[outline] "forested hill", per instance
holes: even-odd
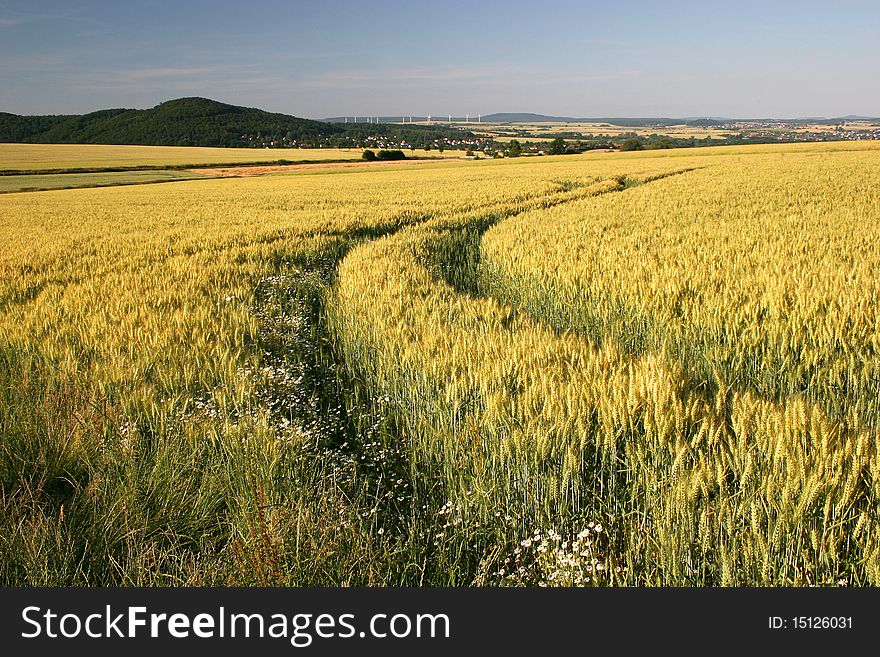
[[[30,142],[64,144],[140,144],[152,146],[246,146],[249,138],[257,135],[296,139],[314,139],[323,134],[332,134],[339,131],[329,124],[222,103],[204,98],[178,98],[146,110],[124,109],[111,109],[74,116],[19,116],[12,114],[0,114],[0,142]]]
[[[368,133],[402,139],[418,147],[451,131],[419,126],[367,125],[333,124],[250,108],[234,106],[203,98],[183,98],[164,102],[148,110],[125,109],[110,109],[79,115],[22,116],[0,112],[0,142],[218,146],[233,147],[262,146],[313,146],[358,145]],[[460,139],[463,132],[454,131]]]

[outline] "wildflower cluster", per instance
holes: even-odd
[[[571,538],[566,538],[553,529],[545,531],[537,530],[519,542],[513,553],[504,560],[502,566],[495,573],[499,584],[510,586],[550,586],[575,587],[608,585],[612,581],[607,556],[607,543],[605,530],[601,524],[590,522],[587,526]]]

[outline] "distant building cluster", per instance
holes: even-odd
[[[718,125],[713,127],[724,130],[738,131],[744,139],[776,140],[790,142],[843,141],[876,140],[880,139],[880,127],[870,126],[851,125],[844,123],[836,125],[825,125],[791,122],[793,121],[737,121]]]

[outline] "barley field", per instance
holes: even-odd
[[[7,193],[27,191],[40,191],[58,189],[67,189],[166,182],[201,178],[208,175],[197,171],[184,171],[169,169],[151,170],[116,171],[97,173],[69,173],[57,174],[45,173],[25,175],[0,175],[0,193]]]
[[[864,143],[737,147],[461,162],[391,170],[328,171],[154,185],[0,195],[0,580],[6,585],[244,585],[580,586],[873,585],[880,583],[880,413],[880,322],[875,311],[880,300],[880,146]]]
[[[0,143],[0,171],[36,171],[74,169],[143,168],[199,166],[217,164],[238,164],[273,161],[283,159],[291,161],[356,160],[361,158],[361,149],[264,149],[156,146],[81,144],[34,144]]]

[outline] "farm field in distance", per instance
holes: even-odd
[[[490,160],[442,160],[422,166],[298,170],[262,176],[0,195],[0,581],[5,586],[324,585],[487,586],[779,586],[880,585],[880,196],[880,141],[663,150]],[[97,146],[0,145],[0,169],[22,171],[292,160],[299,151]]]
[[[617,137],[623,134],[635,133],[640,136],[647,136],[652,134],[680,138],[694,137],[700,139],[707,137],[719,138],[731,133],[730,131],[711,128],[703,128],[685,125],[669,126],[654,126],[647,128],[620,126],[607,123],[565,122],[539,122],[541,123],[458,124],[462,127],[466,127],[478,133],[493,137],[498,141],[505,142],[511,139],[552,140],[552,135],[559,133],[574,133],[586,138],[602,136]]]
[[[22,175],[0,175],[0,193],[75,188],[138,184],[185,180],[205,177],[205,173],[183,170],[164,169],[155,170],[116,171],[96,173],[34,174]]]
[[[630,137],[637,138],[645,143],[663,144],[664,139],[671,142],[661,147],[670,147],[676,143],[693,145],[712,145],[713,140],[724,145],[748,143],[786,143],[877,139],[880,135],[880,126],[873,120],[848,120],[813,122],[808,120],[738,119],[717,119],[706,122],[700,121],[692,123],[667,124],[659,120],[655,123],[637,120],[621,125],[612,122],[561,120],[492,122],[452,122],[460,128],[472,130],[481,137],[487,137],[505,145],[514,139],[538,144],[551,141],[555,138],[618,141]]]
[[[363,148],[345,149],[318,148],[310,149],[283,148],[265,149],[149,146],[126,146],[83,144],[34,144],[0,143],[0,193],[139,184],[217,177],[231,177],[257,175],[295,170],[299,168],[346,166],[388,165],[382,162],[362,163]],[[417,161],[453,159],[463,157],[466,151],[446,150],[442,153],[420,149],[408,150],[409,156]]]
[[[504,142],[514,138],[522,140],[552,140],[553,136],[560,133],[575,134],[586,138],[602,136],[613,137],[633,133],[642,136],[657,134],[662,136],[703,138],[708,135],[717,138],[731,133],[730,131],[713,128],[706,128],[684,124],[678,125],[642,127],[623,126],[601,122],[555,121],[525,122],[509,122],[499,123],[471,121],[452,123],[460,128],[468,129],[480,135],[490,136],[499,141]]]
[[[266,162],[281,159],[299,160],[358,159],[362,155],[359,149],[258,149],[191,147],[109,145],[97,144],[0,144],[0,170],[27,171],[66,169],[91,169],[137,167],[151,168],[236,163]]]
[[[291,162],[314,162],[336,160],[360,160],[363,150],[355,148],[347,149],[316,148],[310,149],[288,148],[259,149],[253,148],[233,148],[111,145],[93,144],[29,144],[7,143],[0,145],[0,172],[29,172],[71,170],[92,170],[138,168],[148,169],[161,168],[181,168],[214,165],[236,165],[273,162],[280,160]],[[440,157],[436,152],[416,150],[414,155]],[[459,152],[445,151],[444,156],[455,156]]]

